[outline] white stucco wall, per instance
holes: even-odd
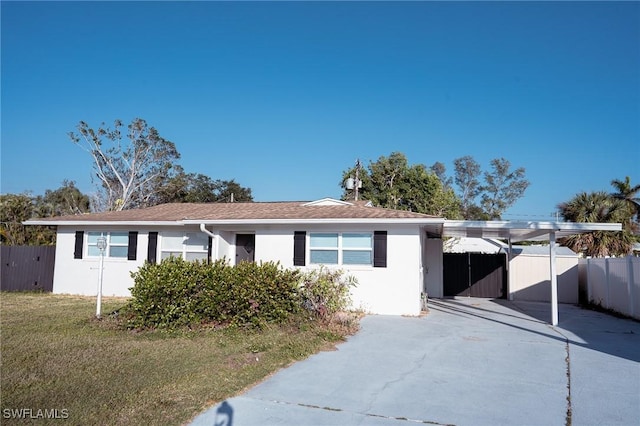
[[[425,288],[429,298],[441,298],[444,296],[443,291],[443,243],[442,239],[429,238],[425,238],[423,243],[425,244],[424,263]]]
[[[421,253],[419,233],[418,229],[389,228],[387,236],[387,268],[354,268],[350,271],[358,280],[358,286],[352,290],[353,304],[355,308],[361,308],[368,312],[380,314],[405,315],[419,315],[421,308],[420,298],[423,284],[420,271],[420,261]]]
[[[293,237],[294,231],[302,229],[289,227],[277,229],[269,228],[256,231],[255,252],[255,257],[256,261],[260,261],[269,262],[267,261],[279,262],[285,268],[293,268]]]
[[[219,231],[217,241],[217,258],[219,259],[223,258],[232,259],[235,254],[235,249],[233,246],[235,243],[235,237],[233,233],[226,231]]]
[[[305,227],[270,227],[256,231],[256,261],[279,261],[285,268],[293,267],[293,235],[295,231],[306,231],[307,235],[314,232],[372,232],[378,230],[387,230],[387,268],[379,268],[368,266],[331,266],[343,270],[358,279],[358,285],[352,289],[353,307],[377,314],[416,315],[420,313],[420,296],[423,284],[420,273],[420,263],[421,251],[419,234],[420,230],[417,226],[398,225],[394,226],[334,225],[317,225]],[[306,270],[319,267],[319,265],[309,265],[308,250],[309,245],[307,240],[307,266],[300,268]]]
[[[86,227],[80,228],[59,226],[57,236],[53,288],[53,293],[60,294],[89,295],[97,295],[99,276],[99,258],[87,256],[86,249],[87,231],[128,231],[132,229],[115,227],[105,228]],[[136,260],[132,261],[125,259],[104,257],[103,282],[102,292],[104,296],[130,296],[129,288],[134,284],[130,274],[144,264],[147,257],[148,239],[148,231],[138,230],[138,238]],[[82,259],[74,259],[75,237],[75,230],[85,230],[85,245]]]
[[[257,229],[244,226],[227,229],[216,229],[210,225],[206,228],[217,236],[215,250],[218,258],[225,257],[233,261],[235,254],[235,234],[240,233],[256,233],[255,261],[276,261],[286,268],[293,268],[293,231],[307,231],[307,236],[312,232],[360,232],[387,231],[387,268],[376,268],[369,266],[340,267],[357,278],[358,286],[352,289],[353,307],[377,314],[416,315],[420,314],[420,297],[424,284],[420,270],[422,257],[419,226],[413,225],[387,225],[376,226],[354,225],[275,226],[263,226]],[[119,227],[71,227],[59,226],[58,233],[53,293],[87,295],[97,295],[99,267],[99,258],[90,258],[84,255],[82,259],[74,259],[75,230],[85,230],[85,251],[87,231],[138,231],[137,261],[104,257],[103,296],[129,296],[133,281],[130,274],[144,264],[147,257],[149,231],[160,232],[157,257],[160,261],[160,248],[163,231],[193,231],[197,229],[159,227],[134,229]],[[308,258],[304,269],[317,268],[317,265],[309,265]],[[441,249],[439,260],[441,269]],[[307,258],[309,246],[307,242]]]

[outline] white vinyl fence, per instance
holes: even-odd
[[[580,289],[590,302],[640,320],[640,257],[629,257],[622,258],[588,258],[579,260],[579,275]]]

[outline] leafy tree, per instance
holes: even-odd
[[[409,172],[408,162],[404,154],[397,152],[393,152],[388,158],[381,156],[376,163],[370,162],[369,167],[369,176],[371,177],[372,185],[368,192],[371,196],[370,200],[383,207],[395,209],[399,209],[401,206],[408,207],[406,201],[402,198],[408,189],[406,183],[403,179]],[[364,190],[363,195],[368,191]],[[404,210],[409,210],[409,208],[404,208]]]
[[[34,199],[34,212],[37,217],[45,217],[71,215],[90,212],[90,200],[88,196],[82,193],[79,189],[75,187],[75,181],[64,180],[60,188],[53,190],[46,190],[44,196],[39,196]]]
[[[624,181],[615,179],[610,182],[616,191],[611,196],[617,199],[622,200],[627,204],[630,210],[632,219],[635,215],[636,221],[640,221],[640,198],[637,196],[640,192],[640,184],[631,187],[630,177],[627,175]]]
[[[404,178],[405,192],[404,199],[402,204],[407,206],[407,210],[430,214],[438,216],[444,216],[453,219],[460,217],[460,204],[453,190],[444,186],[439,178],[422,164],[418,164],[409,167]]]
[[[442,184],[445,189],[449,189],[452,187],[453,179],[446,176],[446,166],[440,162],[436,162],[430,167],[430,171],[434,173],[440,180]]]
[[[487,212],[483,210],[483,208],[477,205],[473,204],[467,208],[465,215],[465,219],[470,220],[488,221],[493,220]]]
[[[31,218],[33,207],[31,197],[27,194],[2,194],[0,197],[0,238],[3,245],[24,245],[28,239],[25,228],[21,222]]]
[[[217,192],[218,188],[218,183],[206,175],[198,174],[189,174],[186,181],[187,185],[184,189],[184,198],[180,201],[187,202],[216,202],[220,197]]]
[[[480,165],[470,156],[465,156],[454,160],[455,174],[455,182],[458,188],[462,206],[462,213],[465,219],[487,220],[500,219],[505,210],[512,206],[518,199],[522,197],[529,184],[525,177],[525,169],[521,167],[512,172],[510,162],[502,157],[490,161],[491,171],[483,173],[484,182],[480,182],[481,170]],[[480,203],[475,202],[480,197]]]
[[[46,190],[44,196],[33,197],[30,193],[0,195],[0,243],[4,245],[50,245],[55,243],[55,231],[52,227],[40,226],[23,226],[22,222],[34,218],[79,214],[89,212],[89,198],[76,188],[74,182],[65,180],[60,188],[53,190]]]
[[[218,185],[217,189],[219,196],[219,200],[231,201],[240,202],[252,202],[253,198],[251,193],[251,189],[243,187],[233,179],[231,180],[217,180]]]
[[[455,218],[459,217],[459,203],[452,189],[445,189],[439,178],[422,164],[418,164],[410,166],[404,154],[397,152],[393,152],[387,157],[382,156],[375,162],[370,162],[368,168],[360,171],[359,177],[362,182],[362,187],[360,191],[362,198],[370,201],[376,206]],[[351,199],[352,193],[346,189],[346,179],[355,176],[355,169],[351,168],[343,172],[341,185],[344,191],[342,199]]]
[[[96,211],[111,210],[123,210],[157,204],[155,198],[158,191],[172,176],[176,162],[180,156],[174,144],[160,136],[156,128],[148,126],[145,120],[136,117],[127,127],[127,133],[123,137],[122,130],[123,123],[119,120],[115,120],[113,128],[109,128],[103,123],[96,129],[90,127],[86,122],[82,121],[77,126],[77,133],[69,132],[71,140],[91,155],[99,193],[98,201],[94,207]]]
[[[558,205],[561,215],[566,221],[577,222],[622,223],[629,217],[628,208],[623,201],[615,198],[604,192],[595,192],[589,193],[583,192],[578,194],[569,201]],[[617,232],[597,231],[574,235],[563,239],[559,242],[577,252],[582,253],[587,256],[597,257],[614,256],[624,256],[631,253],[633,245],[637,240],[629,229],[623,229],[623,231]]]
[[[488,215],[490,219],[500,219],[503,212],[517,201],[522,196],[530,183],[525,178],[525,169],[521,167],[513,171],[510,170],[510,162],[503,158],[491,160],[492,173],[486,172],[484,174],[485,183],[481,188],[482,193],[481,198],[481,205],[484,212]]]
[[[27,193],[21,194],[4,194],[0,195],[0,241],[1,245],[49,245],[54,244],[55,238],[55,233],[51,228],[40,226],[24,226],[22,222],[34,217],[34,206],[32,197]]]
[[[161,202],[182,202],[199,203],[222,202],[248,202],[253,201],[250,188],[243,187],[233,180],[214,180],[205,175],[192,173],[186,174],[182,172],[169,180],[159,191],[158,197]]]
[[[455,175],[454,180],[459,190],[459,195],[461,202],[462,213],[465,219],[473,219],[470,215],[470,210],[474,205],[474,201],[480,192],[480,186],[479,177],[481,173],[480,166],[471,156],[464,156],[454,160]]]

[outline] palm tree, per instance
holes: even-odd
[[[611,196],[617,199],[622,200],[631,208],[631,217],[635,216],[637,221],[640,221],[640,198],[637,196],[640,192],[640,184],[631,187],[630,176],[626,176],[625,180],[623,181],[616,179],[612,180],[611,184],[617,192],[611,194]]]
[[[590,193],[582,192],[569,201],[558,206],[561,214],[566,221],[575,222],[623,223],[628,221],[629,215],[628,207],[624,201],[615,198],[604,192],[594,192]],[[597,257],[614,256],[625,256],[631,252],[636,239],[628,227],[619,232],[596,231],[582,234],[578,234],[564,238],[561,243],[576,252],[582,253],[587,256]]]

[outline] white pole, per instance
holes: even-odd
[[[467,253],[468,257],[468,297],[470,297],[470,289],[472,284],[471,280],[472,280],[471,274],[472,275],[471,263],[471,259],[470,257],[471,253],[469,252]]]
[[[606,291],[605,304],[605,308],[609,309],[610,307],[610,267],[609,258],[604,258],[605,264],[605,273]]]
[[[103,272],[103,267],[104,253],[102,252],[100,257],[99,276],[98,292],[97,297],[97,303],[96,316],[99,320],[101,317],[101,304],[102,294]]]
[[[507,274],[508,296],[508,300],[513,302],[514,298],[514,294],[512,290],[512,278],[511,274],[512,274],[510,262],[511,262],[513,256],[512,253],[512,241],[510,237],[509,236],[508,242],[507,265]]]
[[[106,246],[106,237],[98,237],[97,245],[100,251],[99,276],[97,298],[96,316],[99,320],[101,317],[101,307],[102,295],[103,275],[104,257]]]
[[[635,288],[634,290],[635,284],[635,280],[633,268],[632,256],[627,256],[626,258],[628,270],[627,290],[629,303],[629,315],[635,318],[634,306],[635,296],[634,298]]]
[[[588,305],[591,301],[592,293],[592,281],[591,262],[591,258],[587,257],[587,303]]]
[[[549,234],[550,258],[550,271],[551,293],[551,325],[556,326],[558,323],[558,293],[557,284],[556,261],[556,235],[554,231]]]

